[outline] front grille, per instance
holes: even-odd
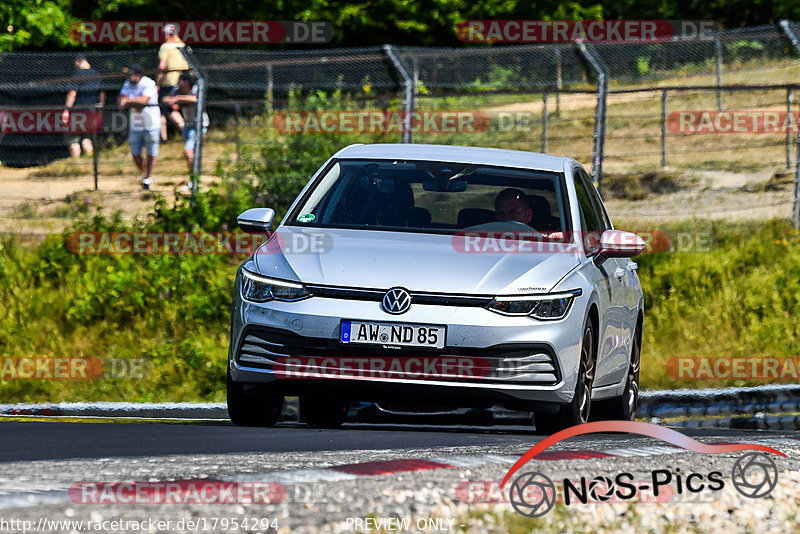
[[[409,291],[411,298],[411,304],[436,305],[467,307],[484,307],[491,303],[493,296],[470,295],[463,295],[443,293],[430,293],[414,291]],[[373,289],[340,287],[306,284],[306,289],[314,296],[346,300],[381,301],[389,289]]]
[[[343,345],[334,339],[304,337],[290,331],[250,325],[245,330],[238,348],[236,361],[245,366],[271,370],[288,378],[349,378],[360,377],[378,379],[424,379],[487,384],[554,385],[560,381],[560,370],[551,348],[544,344],[506,344],[482,348],[446,347],[443,353],[410,348],[397,350]]]

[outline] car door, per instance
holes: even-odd
[[[623,352],[625,356],[629,355],[631,347],[633,336],[638,318],[638,314],[640,298],[640,285],[637,274],[638,264],[630,258],[615,258],[618,266],[615,270],[622,284],[619,306],[622,314],[621,319],[622,332],[624,343]],[[589,179],[589,195],[595,203],[604,221],[605,229],[614,229],[603,203],[593,183]]]
[[[580,167],[575,170],[575,184],[581,216],[581,224],[583,231],[594,235],[593,239],[582,235],[583,241],[592,260],[591,270],[596,270],[597,289],[601,296],[601,302],[607,302],[605,309],[600,310],[601,322],[598,340],[597,362],[595,380],[595,386],[602,386],[619,382],[624,375],[627,365],[625,325],[626,270],[617,258],[606,258],[598,263],[591,247],[591,242],[599,244],[599,238],[603,231],[612,228],[596,190],[586,172]]]

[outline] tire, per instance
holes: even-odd
[[[641,351],[641,342],[642,336],[641,325],[639,325],[634,333],[632,345],[630,362],[625,388],[622,395],[596,403],[596,420],[635,420],[638,411],[639,399],[639,382]]]
[[[348,402],[339,400],[330,399],[318,396],[301,395],[299,401],[300,421],[307,423],[313,427],[333,429],[340,427],[343,423],[347,415],[349,407]]]
[[[228,368],[227,377],[227,403],[229,418],[236,426],[259,427],[271,427],[281,419],[281,413],[284,400],[284,396],[269,395],[264,386],[252,384],[246,385],[234,382]]]
[[[588,422],[591,411],[591,394],[595,373],[596,355],[592,323],[588,323],[584,330],[581,346],[581,357],[575,393],[570,403],[560,406],[558,411],[554,413],[535,413],[534,422],[536,433],[550,435],[566,428]]]

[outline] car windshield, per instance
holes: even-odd
[[[567,230],[560,173],[472,164],[424,161],[380,160],[345,160],[337,161],[320,177],[291,214],[287,224],[328,228],[349,228],[438,233],[455,233],[463,230],[490,231],[535,231],[547,238],[553,238]]]

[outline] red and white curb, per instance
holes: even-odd
[[[333,466],[325,468],[313,469],[300,469],[257,474],[253,473],[224,477],[220,480],[236,482],[277,482],[285,484],[300,483],[328,482],[355,479],[362,476],[377,476],[416,471],[458,467],[455,465],[446,463],[442,461],[425,459],[400,459]]]
[[[409,472],[445,469],[469,468],[500,464],[511,465],[519,459],[519,455],[504,455],[483,454],[479,455],[457,455],[417,459],[400,459],[339,465],[322,468],[297,469],[262,473],[250,473],[206,479],[182,480],[183,484],[215,482],[301,484],[332,482],[351,480],[366,476],[383,476]],[[536,457],[535,461],[556,461],[613,458],[647,457],[652,456],[682,454],[690,451],[673,446],[657,445],[644,445],[633,447],[615,448],[600,450],[556,450],[543,452]],[[70,502],[67,490],[45,490],[37,492],[0,493],[0,509],[32,507]],[[769,438],[749,440],[745,443],[756,443],[774,447],[799,447],[800,438]]]

